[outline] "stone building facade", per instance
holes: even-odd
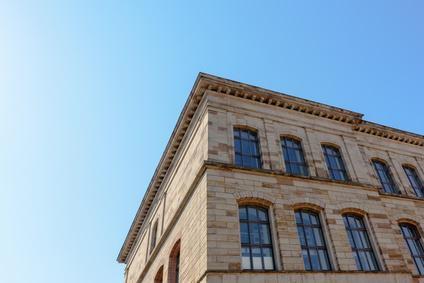
[[[424,225],[424,136],[365,121],[362,114],[306,100],[237,82],[201,73],[195,83],[144,197],[119,254],[118,261],[125,264],[125,283],[156,282],[404,282],[424,282],[424,251],[421,237]]]

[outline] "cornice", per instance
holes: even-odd
[[[372,135],[392,140],[409,144],[424,147],[424,136],[404,131],[385,126],[363,120],[360,124],[353,126],[353,130],[363,133]]]
[[[332,120],[343,122],[350,124],[358,124],[362,119],[363,114],[358,113],[344,109],[323,104],[295,97],[290,95],[269,90],[222,78],[210,75],[203,74],[203,79],[200,84],[202,88],[222,94],[241,98],[260,103],[274,106],[315,116]]]
[[[180,147],[180,145],[183,140],[204,93],[204,90],[199,90],[199,82],[201,79],[201,74],[197,78],[195,83],[185,104],[161,158],[139,207],[135,217],[127,234],[126,238],[117,258],[118,262],[122,263],[126,262],[128,256],[131,251],[139,233],[140,229],[158,190],[167,175],[168,170],[172,164],[175,156]]]
[[[286,94],[277,92],[211,75],[203,73],[199,73],[193,87],[181,113],[144,196],[121,249],[118,256],[117,261],[122,263],[127,262],[128,256],[133,248],[138,236],[140,229],[156,195],[168,173],[168,170],[174,162],[174,158],[184,141],[185,136],[197,109],[206,91],[212,91],[224,95],[242,98],[256,103],[260,103],[306,114],[321,118],[328,119],[352,125],[353,130],[419,146],[424,146],[424,140],[423,136],[418,135],[368,122],[362,120],[363,114],[354,112],[344,109],[299,98]]]

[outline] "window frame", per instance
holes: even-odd
[[[238,206],[238,217],[239,221],[240,241],[240,249],[241,261],[243,257],[242,252],[244,248],[248,248],[249,252],[250,268],[243,268],[243,263],[241,263],[241,269],[249,271],[275,271],[279,269],[280,265],[278,258],[278,251],[276,250],[276,246],[273,223],[273,218],[269,207],[256,203],[240,203]],[[269,240],[269,244],[263,244],[261,232],[259,227],[259,244],[251,243],[251,239],[250,226],[253,222],[253,224],[263,225],[263,224],[267,225],[267,228]],[[254,248],[259,248],[261,253],[261,261],[262,269],[255,269],[253,263],[253,256],[252,249]],[[272,265],[273,269],[266,269],[264,260],[263,249],[268,249],[271,251]],[[242,224],[247,224],[247,234],[249,239],[249,243],[242,243]],[[253,208],[256,210],[257,220],[250,221],[249,216],[248,208]],[[259,219],[258,212],[259,210],[265,213],[268,221],[260,221]],[[246,219],[242,219],[240,215],[240,211],[243,207],[246,211]]]
[[[158,220],[156,220],[153,225],[152,228],[150,236],[149,254],[151,254],[155,248],[157,244],[157,240],[158,236],[157,234],[158,230]]]
[[[400,189],[394,178],[394,176],[390,167],[385,160],[377,159],[373,158],[371,161],[373,167],[380,185],[383,192],[389,194],[400,195],[401,193]],[[391,191],[386,191],[384,184],[386,184],[387,183],[382,180],[381,174],[380,176],[380,171],[382,171],[377,168],[377,164],[380,164],[384,166],[384,172],[383,172],[389,180],[389,184],[391,188]]]
[[[325,222],[322,217],[322,211],[317,211],[313,209],[306,207],[296,208],[294,212],[295,219],[296,231],[302,253],[301,257],[304,265],[305,271],[312,272],[330,272],[336,270],[336,264],[335,264],[331,247],[329,245],[329,232],[324,224]],[[309,227],[313,230],[315,228],[319,229],[321,237],[320,241],[322,242],[322,246],[309,246],[306,233],[305,231],[305,227]],[[311,214],[315,216],[318,224],[304,224],[302,214],[307,212],[309,219]],[[320,269],[313,269],[312,259],[310,253],[313,248],[317,253]],[[319,256],[318,250],[324,251],[328,267],[328,269],[322,269],[322,265],[321,260]],[[306,250],[310,268],[308,269],[307,265],[303,256],[304,249]],[[299,232],[299,227],[302,228],[304,240],[306,245],[302,244],[302,241]],[[302,219],[302,223],[298,223],[297,218],[297,213],[301,213],[300,219]],[[314,242],[317,243],[316,238],[314,233],[313,233]]]
[[[246,168],[258,169],[262,169],[263,167],[262,153],[260,139],[258,130],[249,127],[241,126],[233,126],[233,144],[234,148],[233,152],[234,156],[234,165]],[[243,154],[242,140],[250,142],[255,142],[257,150],[256,154]],[[244,164],[243,159],[243,155],[252,159],[255,159],[258,165],[257,167]],[[247,132],[249,136],[252,134],[255,138],[254,140],[246,139],[248,140],[242,138],[242,132]],[[240,145],[240,152],[237,152],[237,148],[236,143],[239,139]],[[237,163],[237,158],[238,154],[240,157],[241,163]],[[238,136],[236,135],[238,131]]]
[[[356,254],[356,258],[358,258],[358,261],[355,261],[358,271],[367,272],[378,272],[383,270],[382,266],[380,263],[380,259],[376,251],[374,240],[370,232],[371,230],[367,222],[366,216],[356,213],[349,212],[342,214],[344,224],[350,246],[353,254]],[[366,270],[363,268],[363,264],[359,255],[361,251],[370,253],[374,260],[374,264],[377,268],[374,270]],[[367,241],[369,246],[366,248],[358,248],[356,244],[355,238],[353,236],[353,231],[363,232]],[[350,226],[350,222],[348,221],[347,217],[351,217],[357,219],[361,222],[362,226],[359,228]],[[354,246],[351,245],[353,240]],[[362,237],[360,240],[362,241]],[[368,257],[366,260],[368,261]]]
[[[280,145],[282,152],[282,156],[285,169],[285,172],[293,175],[309,177],[310,175],[310,170],[307,162],[303,145],[302,140],[296,137],[284,135],[280,137]],[[299,154],[303,160],[303,162],[295,161],[290,160],[290,156],[288,153],[289,149],[294,150],[299,152]],[[303,167],[306,174],[298,174],[294,173],[294,170],[292,170],[292,166],[294,166]],[[296,143],[298,146],[298,148],[289,147],[286,141],[289,140],[293,143]],[[285,153],[287,149],[287,157]],[[301,171],[303,170],[298,170]]]
[[[347,169],[346,163],[343,156],[342,151],[340,147],[336,145],[326,143],[322,143],[321,146],[322,152],[327,169],[328,175],[329,178],[336,181],[345,182],[350,182],[351,180],[349,173]],[[342,168],[333,168],[331,167],[331,163],[329,159],[329,156],[334,157],[332,158],[336,157],[340,159],[340,163],[342,166]],[[336,171],[341,172],[344,177],[344,179],[337,179],[335,176],[334,171]],[[327,151],[327,149],[332,149],[338,152],[337,153],[336,155],[331,154],[331,156]]]
[[[424,276],[424,245],[422,235],[418,225],[410,223],[405,222],[401,222],[400,224],[399,222],[399,227],[404,240],[404,242],[408,248],[410,257],[413,259],[414,265],[416,270],[420,276]],[[417,256],[414,256],[413,252],[408,240],[412,240],[416,243],[417,243],[421,250],[421,254]],[[403,231],[403,227],[407,228],[415,232],[418,237],[407,237]],[[422,260],[422,264],[423,268],[421,271],[419,267],[418,268],[417,259],[415,258],[419,258]]]
[[[402,167],[409,182],[409,183],[413,190],[417,198],[424,198],[424,184],[418,173],[416,168],[410,165],[406,164],[405,163]],[[415,188],[413,183],[410,178],[410,174],[408,174],[408,170],[413,172],[414,178],[415,178],[415,182],[419,184],[420,188]],[[418,193],[417,194],[417,189],[420,192]]]

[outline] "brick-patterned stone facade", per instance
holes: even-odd
[[[201,73],[197,79],[143,200],[118,257],[119,262],[125,263],[125,283],[156,282],[174,282],[177,274],[180,282],[415,282],[424,282],[416,266],[398,224],[407,223],[414,225],[421,234],[424,223],[424,199],[418,198],[403,168],[408,166],[414,169],[420,178],[424,178],[424,136],[403,131],[365,121],[361,114]],[[273,270],[244,270],[242,266],[239,213],[239,207],[245,203],[268,208],[275,266]],[[306,271],[294,213],[298,209],[310,209],[320,217],[332,271],[321,272]],[[343,217],[347,213],[363,216],[380,271],[370,272],[358,271],[345,227]],[[255,169],[237,166],[235,161],[234,134],[235,126],[254,130],[258,135],[262,166]],[[309,176],[288,175],[281,145],[281,137],[291,137],[301,142]],[[322,145],[332,145],[339,149],[349,177],[348,181],[331,180],[322,149]],[[372,163],[374,159],[383,161],[389,169],[400,194],[384,193]]]

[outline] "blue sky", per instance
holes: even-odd
[[[422,112],[424,101],[424,5],[421,1],[112,1],[0,1],[0,277],[0,282],[16,283],[87,282],[123,282],[123,266],[114,262],[142,197],[198,72],[202,71],[364,113],[365,119],[418,133],[424,134]]]

